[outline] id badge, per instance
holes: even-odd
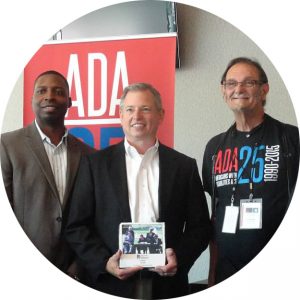
[[[262,227],[262,199],[260,198],[255,198],[251,200],[249,199],[241,199],[240,202],[240,229],[261,229]]]
[[[236,228],[238,219],[239,211],[239,207],[231,205],[232,206],[226,206],[225,214],[224,219],[222,231],[224,233],[230,233],[235,234],[236,232]]]

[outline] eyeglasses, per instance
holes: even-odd
[[[236,88],[239,84],[244,87],[248,88],[252,88],[257,85],[262,85],[264,82],[256,80],[247,80],[240,82],[238,82],[234,80],[230,80],[226,81],[223,81],[222,84],[226,89],[232,89]]]

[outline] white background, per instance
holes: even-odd
[[[17,78],[27,62],[43,43],[47,40],[59,29],[85,14],[102,7],[126,1],[107,1],[103,0],[73,1],[60,0],[44,1],[31,0],[23,1],[10,0],[6,2],[1,0],[0,9],[0,31],[1,35],[0,60],[1,69],[0,74],[1,94],[0,119],[2,123],[4,109]],[[209,0],[205,1],[177,1],[198,7],[214,14],[237,27],[256,43],[274,64],[284,81],[292,99],[298,117],[299,114],[299,87],[300,77],[298,73],[300,69],[299,55],[300,51],[299,38],[300,19],[298,5],[296,0],[270,1]],[[57,270],[41,256],[28,240],[17,223],[6,199],[3,184],[1,179],[0,216],[1,243],[0,250],[0,298],[5,299],[55,299],[99,299],[100,293],[92,290],[73,281]],[[276,235],[269,244],[253,262],[236,275],[222,283],[199,294],[187,297],[191,299],[216,299],[220,297],[228,299],[279,299],[293,295],[291,299],[300,299],[298,271],[300,266],[299,258],[300,250],[299,234],[300,222],[299,184],[288,212]],[[112,298],[106,294],[105,298]]]

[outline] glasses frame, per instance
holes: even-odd
[[[229,81],[224,80],[222,83],[225,89],[231,89],[231,90],[235,88],[239,85],[240,85],[247,88],[252,88],[258,85],[262,85],[267,83],[259,80],[245,80],[240,82],[233,80],[227,80]]]

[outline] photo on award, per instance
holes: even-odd
[[[141,266],[145,268],[151,268],[165,265],[165,227],[163,221],[158,223],[148,223],[144,224],[140,223],[121,223],[119,227],[119,248],[123,251],[120,260],[119,267],[122,268],[137,266]]]

